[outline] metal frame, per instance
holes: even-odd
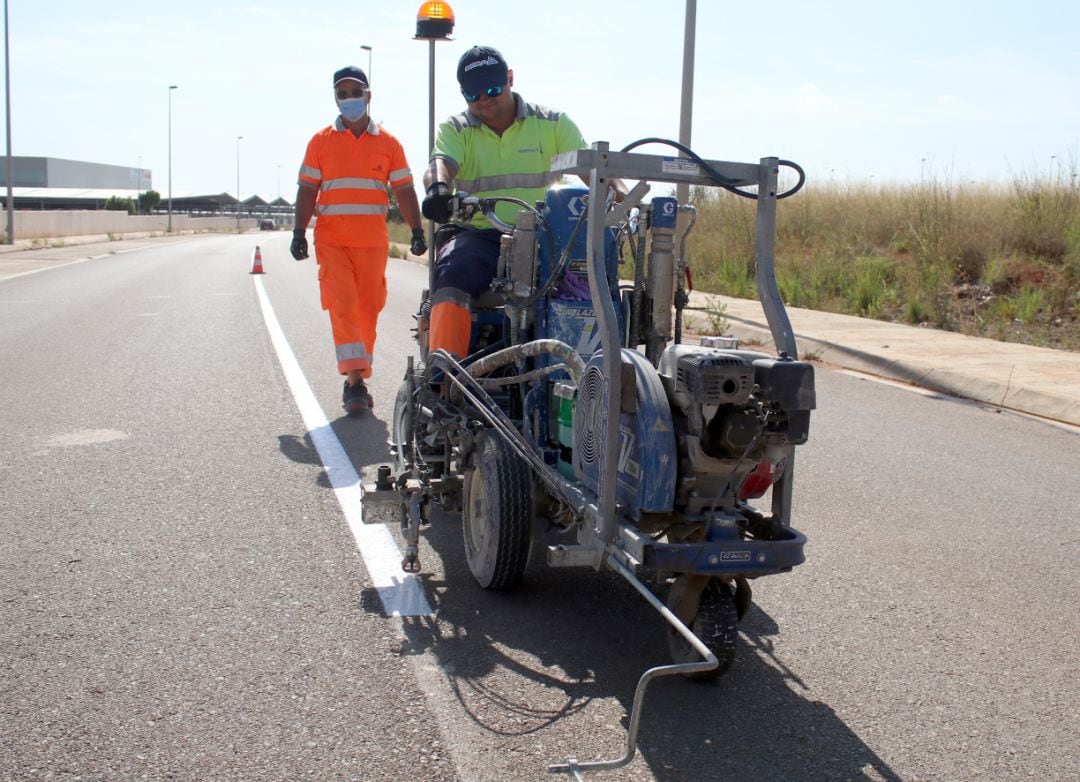
[[[589,184],[587,259],[590,293],[595,303],[607,392],[604,443],[601,456],[599,489],[592,530],[579,529],[579,547],[561,547],[549,552],[549,564],[593,564],[587,552],[606,552],[597,557],[625,577],[703,658],[702,662],[655,667],[646,671],[639,680],[631,710],[626,751],[622,758],[582,763],[573,758],[548,767],[552,773],[568,773],[581,780],[580,772],[619,768],[633,760],[645,690],[655,677],[714,669],[719,663],[704,644],[634,576],[631,568],[649,559],[686,568],[687,572],[710,572],[710,567],[727,574],[731,570],[723,567],[723,543],[659,546],[640,537],[630,524],[619,525],[616,506],[620,400],[622,395],[621,344],[618,324],[604,265],[604,232],[607,226],[606,201],[611,178],[693,185],[714,186],[718,184],[698,163],[684,159],[609,151],[607,142],[598,142],[590,149],[564,153],[553,158],[553,172],[581,175]],[[774,276],[774,245],[779,159],[771,156],[754,165],[719,161],[705,161],[734,187],[757,187],[756,246],[756,281],[759,297],[779,354],[798,358],[794,336]],[[738,554],[749,556],[748,571],[757,566],[776,573],[803,561],[804,535],[794,530],[777,552],[776,540],[765,546],[740,542]],[[789,526],[794,449],[788,447],[786,473],[773,489],[773,512],[784,526]],[[764,558],[771,556],[773,568],[764,568]]]
[[[552,162],[552,172],[577,175],[588,180],[590,189],[587,253],[590,291],[594,302],[600,302],[596,309],[609,395],[606,407],[607,421],[618,421],[621,378],[618,359],[620,344],[618,325],[603,264],[603,234],[605,227],[605,203],[609,182],[612,178],[717,187],[717,182],[696,162],[681,158],[610,151],[608,142],[597,142],[589,150],[578,150],[557,155]],[[731,187],[757,187],[757,207],[755,239],[756,287],[778,354],[798,358],[796,340],[776,283],[774,249],[779,161],[777,157],[765,157],[757,165],[722,161],[705,161],[708,165],[726,179]],[[606,426],[598,506],[599,526],[596,531],[603,545],[610,545],[615,534],[616,459],[607,457],[618,453],[618,426]],[[786,525],[790,523],[794,466],[794,447],[787,449],[785,473],[773,488],[772,511]]]
[[[700,639],[635,576],[638,568],[729,577],[751,577],[787,571],[803,561],[804,536],[790,526],[791,492],[794,464],[794,446],[787,447],[785,473],[773,487],[773,513],[780,531],[764,540],[719,540],[665,544],[652,539],[621,514],[617,502],[620,403],[623,383],[621,333],[604,258],[605,232],[642,199],[651,181],[685,185],[715,186],[719,184],[700,163],[682,158],[610,151],[607,142],[598,142],[591,148],[555,156],[552,171],[581,176],[589,185],[586,254],[589,288],[597,319],[606,396],[602,424],[604,430],[596,494],[572,481],[544,462],[524,435],[465,366],[443,351],[431,352],[425,372],[441,369],[451,396],[466,402],[471,413],[499,432],[554,497],[580,515],[576,545],[551,545],[546,556],[552,567],[609,567],[622,575],[701,656],[702,661],[652,667],[639,678],[630,715],[625,754],[618,759],[580,762],[573,758],[548,767],[552,773],[569,773],[579,780],[581,771],[619,768],[633,760],[646,688],[657,677],[714,670],[720,663]],[[770,156],[754,164],[706,161],[731,187],[757,188],[756,243],[756,283],[760,300],[779,355],[797,359],[796,342],[774,276],[774,246],[779,159]],[[620,204],[608,211],[609,182],[613,179],[640,180]],[[415,530],[419,524],[419,509],[416,501],[407,516],[409,544],[415,561]],[[380,491],[369,499],[402,499],[398,491]]]

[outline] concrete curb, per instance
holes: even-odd
[[[806,310],[788,309],[801,356],[817,358],[826,363],[1003,408],[1080,426],[1080,354],[1001,342],[930,329]],[[772,337],[758,302],[710,295],[707,299],[726,306],[730,334],[742,340],[773,346]]]

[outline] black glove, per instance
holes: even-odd
[[[297,228],[293,230],[293,239],[290,245],[290,252],[295,260],[299,261],[309,257],[308,245],[305,229]]]
[[[426,196],[422,203],[421,210],[424,217],[439,223],[446,223],[452,218],[452,205],[453,197],[448,186],[443,183],[435,183],[428,188]]]
[[[410,246],[410,251],[412,255],[421,256],[428,251],[423,228],[414,228],[412,231],[412,238]]]

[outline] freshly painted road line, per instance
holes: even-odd
[[[417,575],[404,573],[400,565],[403,556],[384,524],[365,525],[363,521],[360,479],[313,393],[278,322],[260,277],[253,277],[265,321],[274,347],[308,433],[319,455],[370,576],[382,602],[385,613],[392,616],[410,616],[429,615],[433,613],[423,591],[422,584]]]

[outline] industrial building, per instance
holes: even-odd
[[[152,189],[152,171],[147,168],[120,166],[50,157],[12,156],[12,193],[14,208],[20,210],[78,209],[85,210],[103,209],[111,197],[137,201],[140,194]],[[200,215],[236,214],[237,198],[227,193],[216,194],[172,196],[173,213]],[[239,207],[242,216],[278,215],[290,215],[293,207],[282,197],[268,203],[256,195],[244,200]],[[0,165],[0,203],[6,208],[7,180],[5,167]],[[159,191],[162,199],[156,211],[163,212],[166,207],[166,194]]]
[[[152,189],[152,170],[48,157],[12,156],[12,192],[15,209],[102,209],[111,196],[136,199],[140,193]],[[0,199],[6,207],[7,185],[6,167],[0,166]]]

